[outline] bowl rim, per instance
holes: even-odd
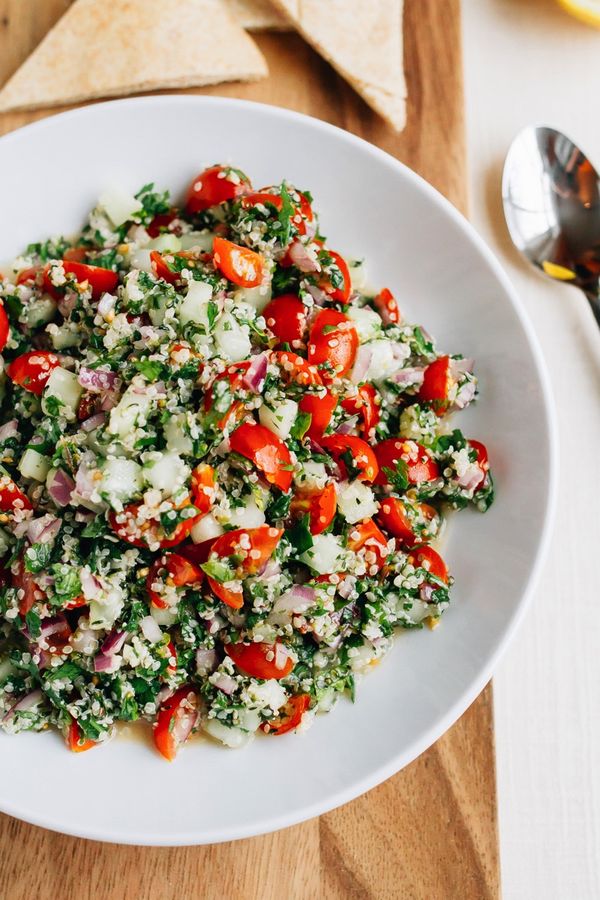
[[[243,99],[193,94],[176,94],[166,92],[92,103],[50,115],[20,127],[0,137],[0,149],[8,143],[21,140],[24,135],[39,134],[59,121],[94,115],[96,110],[125,106],[136,107],[157,105],[206,106],[256,110],[260,114],[267,114],[287,122],[299,122],[363,150],[388,167],[397,171],[449,217],[484,260],[504,291],[524,332],[540,384],[547,431],[548,475],[543,522],[535,555],[518,604],[497,640],[493,651],[477,675],[449,709],[423,733],[385,763],[362,778],[291,815],[282,814],[263,820],[256,826],[247,825],[226,827],[209,834],[200,830],[178,833],[176,837],[120,832],[118,826],[110,832],[90,826],[70,828],[57,818],[36,813],[0,799],[0,811],[29,823],[64,834],[99,841],[141,846],[186,846],[217,843],[261,835],[296,825],[337,808],[355,799],[388,779],[412,762],[450,729],[484,689],[522,621],[531,601],[549,546],[557,503],[559,443],[556,412],[547,366],[531,321],[516,290],[495,254],[464,215],[439,191],[403,162],[365,139],[321,119],[283,107]]]

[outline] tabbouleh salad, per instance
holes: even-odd
[[[445,511],[471,504],[485,512],[494,497],[486,447],[448,423],[448,415],[475,400],[477,388],[471,359],[439,353],[425,329],[405,321],[391,290],[368,291],[363,262],[342,258],[320,233],[311,195],[286,182],[256,191],[243,171],[216,164],[193,180],[181,209],[150,183],[133,196],[117,190],[102,197],[78,237],[33,244],[0,277],[1,406],[0,423],[0,724],[7,733],[56,727],[76,753],[108,741],[121,721],[147,720],[159,752],[170,761],[191,732],[200,730],[231,748],[245,745],[258,730],[271,737],[308,727],[316,713],[330,710],[342,693],[353,697],[357,679],[390,649],[395,630],[434,626],[449,603],[450,574],[432,543],[439,534]]]

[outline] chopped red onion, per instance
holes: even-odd
[[[61,520],[51,514],[47,514],[39,518],[29,520],[27,528],[27,537],[32,544],[37,543],[49,543],[55,539],[61,527]]]
[[[157,694],[155,700],[156,706],[158,707],[173,695],[175,691],[175,689],[167,685],[164,685]]]
[[[83,593],[86,600],[95,600],[101,593],[103,588],[100,579],[89,571],[85,566],[81,571],[81,584]]]
[[[286,666],[289,656],[288,652],[284,645],[280,642],[276,642],[275,647],[275,657],[274,662],[275,668],[280,670],[284,670]]]
[[[294,585],[287,591],[278,597],[274,604],[272,614],[291,613],[301,613],[307,610],[310,606],[314,604],[316,594],[315,589],[305,585]]]
[[[460,387],[452,406],[457,409],[463,409],[467,406],[474,400],[476,393],[476,381],[467,381]]]
[[[433,593],[436,588],[432,585],[428,583],[424,583],[420,586],[419,595],[420,593],[420,598],[423,602],[428,603],[432,602],[432,597]]]
[[[473,372],[474,364],[474,359],[470,358],[456,359],[451,358],[449,362],[449,368],[451,376],[458,381],[461,375]]]
[[[32,709],[42,701],[43,697],[42,693],[40,689],[36,689],[23,697],[14,704],[5,714],[2,721],[5,722],[10,721],[14,716],[17,711],[24,711]]]
[[[100,298],[97,308],[99,314],[104,317],[114,309],[116,302],[116,297],[110,293],[104,292]]]
[[[76,305],[78,298],[78,294],[71,290],[67,290],[64,295],[59,298],[57,302],[57,307],[64,318],[67,318]]]
[[[93,415],[81,423],[82,430],[88,433],[96,429],[104,424],[106,420],[106,412],[100,412]]]
[[[59,468],[51,472],[47,481],[47,488],[50,496],[57,506],[63,507],[69,504],[73,492],[75,488],[75,481],[63,470]]]
[[[475,490],[482,482],[485,478],[485,473],[477,463],[471,463],[457,481],[458,486],[467,491]]]
[[[163,637],[163,632],[158,624],[152,616],[146,616],[140,620],[140,626],[144,636],[151,644],[155,644],[161,641]]]
[[[267,563],[262,573],[262,578],[265,579],[276,577],[281,574],[281,567],[279,562],[271,558]]]
[[[213,685],[227,695],[232,695],[237,687],[237,682],[232,677],[225,673],[220,673],[212,682]]]
[[[267,371],[268,359],[267,353],[263,352],[252,358],[251,364],[242,379],[242,384],[247,388],[255,393],[259,394],[263,388]]]
[[[358,349],[350,378],[353,383],[357,384],[364,381],[370,366],[372,358],[372,350],[366,345],[361,345]]]
[[[390,380],[400,385],[409,386],[419,386],[423,384],[425,368],[423,367],[409,367],[402,369],[390,376]]]
[[[402,361],[408,359],[410,355],[410,348],[408,344],[400,341],[395,341],[390,344],[393,356],[396,361],[398,360]]]
[[[180,744],[185,742],[198,721],[199,713],[196,696],[193,693],[189,700],[182,703],[178,709],[174,719],[174,724],[171,732],[176,741]]]
[[[308,252],[304,244],[296,240],[289,245],[288,252],[289,257],[295,266],[301,271],[305,273],[317,272],[320,268],[319,264]]]
[[[109,655],[101,652],[94,657],[94,672],[113,673],[119,669],[122,661],[121,659],[113,654]]]
[[[100,647],[101,654],[111,656],[117,653],[122,649],[127,637],[127,632],[121,631],[114,631],[109,634]]]
[[[49,637],[64,630],[69,627],[66,618],[62,613],[42,620],[40,625],[41,631],[41,636],[47,639]]]
[[[315,285],[308,285],[307,289],[310,294],[313,298],[317,306],[323,306],[327,299],[327,295],[325,292]]]
[[[350,434],[356,429],[358,422],[358,416],[353,416],[345,422],[340,425],[336,430],[336,433],[345,435]]]
[[[101,396],[100,407],[102,411],[107,412],[114,408],[118,404],[120,397],[119,391],[110,391]]]
[[[121,381],[118,375],[110,370],[93,369],[83,366],[79,370],[78,377],[78,381],[81,386],[90,392],[104,394],[108,392],[116,391],[119,389]]]
[[[354,591],[356,579],[352,576],[345,576],[343,580],[337,585],[337,591],[340,596],[344,599],[348,599]]]
[[[81,462],[77,471],[75,478],[75,488],[78,495],[84,500],[90,500],[95,489],[94,470],[89,469],[84,462]]]
[[[13,419],[0,426],[0,442],[4,442],[10,438],[15,437],[18,433],[18,421],[15,419]]]
[[[204,676],[215,670],[218,664],[218,656],[216,651],[212,649],[199,648],[196,652],[196,670],[199,675]]]

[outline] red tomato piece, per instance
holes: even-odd
[[[309,437],[318,442],[323,436],[325,431],[329,425],[338,402],[337,396],[328,391],[323,396],[313,393],[305,393],[299,403],[299,410],[311,416],[311,421],[307,433]]]
[[[14,383],[31,392],[38,395],[42,394],[52,370],[60,364],[60,359],[56,354],[46,351],[36,350],[24,353],[14,359],[7,367],[7,373]]]
[[[16,279],[16,285],[31,283],[29,282],[35,282],[40,271],[41,271],[39,267],[29,267],[19,272]]]
[[[202,516],[210,510],[214,499],[215,491],[215,472],[212,466],[205,464],[200,464],[193,470],[191,480],[192,502]]]
[[[382,502],[376,518],[384,529],[398,539],[401,545],[410,547],[414,545],[417,538],[405,503],[397,497],[386,497]],[[435,518],[437,514],[433,507],[423,503],[418,505],[424,518],[431,521]]]
[[[274,335],[280,343],[288,343],[293,346],[302,341],[306,328],[306,320],[307,310],[301,300],[294,294],[286,294],[273,299],[265,308],[262,314],[265,319],[267,327]]]
[[[192,214],[201,212],[215,206],[234,199],[248,192],[251,188],[250,180],[243,173],[224,166],[216,165],[206,169],[195,178],[189,188],[186,199],[186,210]]]
[[[98,300],[104,292],[113,293],[118,284],[118,273],[108,269],[93,265],[85,264],[74,260],[62,259],[61,263],[66,274],[70,274],[74,276],[76,282],[80,285],[88,283],[92,293],[92,299]],[[43,282],[45,291],[55,299],[60,299],[63,293],[62,288],[55,286],[50,277],[50,269],[53,263],[49,263],[44,270]]]
[[[229,388],[231,393],[238,391],[242,385],[243,376],[251,364],[249,360],[245,360],[231,365],[222,373],[216,376],[211,385],[206,391],[204,398],[204,409],[207,413],[212,409],[214,398],[214,387],[217,382],[224,379],[228,379],[229,383]],[[243,417],[244,409],[244,404],[240,401],[234,401],[217,423],[217,427],[222,431],[232,420],[235,421]]]
[[[36,583],[32,574],[25,568],[22,558],[16,564],[17,571],[11,573],[11,585],[18,590],[18,606],[20,615],[24,617],[29,612],[36,602],[44,602],[46,599],[46,594]]]
[[[7,512],[17,510],[27,510],[32,509],[32,505],[28,497],[23,493],[12,479],[7,475],[0,475],[0,511]]]
[[[8,317],[4,305],[0,304],[0,353],[3,351],[7,344],[10,332],[10,326]]]
[[[377,459],[373,451],[367,443],[360,438],[350,435],[334,434],[323,438],[320,442],[325,450],[334,458],[341,470],[344,477],[349,475],[348,469],[344,455],[349,454],[352,465],[358,472],[356,476],[358,480],[368,482],[376,481],[379,470]]]
[[[250,422],[245,422],[232,433],[230,439],[230,445],[232,450],[251,460],[269,483],[274,485],[284,492],[289,491],[292,482],[291,457],[288,449],[282,440],[264,426]]]
[[[487,447],[482,443],[475,440],[469,440],[469,446],[476,452],[477,456],[476,462],[482,473],[481,479],[474,489],[476,490],[480,489],[485,482],[490,468]]]
[[[350,318],[337,310],[328,308],[320,311],[317,315],[310,330],[308,349],[308,361],[313,365],[320,367],[321,375],[324,382],[330,382],[336,377],[343,377],[352,369],[359,343],[356,327]]]
[[[243,208],[248,209],[258,205],[268,206],[266,205],[269,204],[273,206],[278,212],[282,210],[283,203],[281,195],[267,191],[262,191],[258,192],[252,192],[243,196],[241,200],[241,204]]]
[[[69,749],[73,752],[84,752],[96,746],[96,742],[84,738],[81,728],[76,720],[72,719],[67,732],[67,744]]]
[[[400,438],[392,438],[377,444],[374,449],[379,467],[379,474],[375,480],[376,484],[389,484],[385,468],[396,471],[398,461],[402,460],[406,465],[406,474],[410,484],[417,484],[432,481],[439,477],[439,467],[427,449],[417,442]]]
[[[190,517],[178,523],[173,532],[167,534],[159,521],[155,519],[146,519],[138,522],[140,503],[133,503],[125,507],[121,513],[110,511],[108,516],[109,524],[120,539],[134,546],[141,547],[151,547],[158,543],[160,548],[165,549],[175,546],[183,541],[188,535],[198,517]],[[184,505],[189,505],[189,498]]]
[[[355,552],[364,551],[365,560],[368,574],[373,575],[382,569],[386,562],[389,553],[387,545],[387,539],[372,519],[367,519],[360,523],[352,526],[348,538],[348,547]]]
[[[351,279],[349,269],[347,264],[341,255],[335,251],[328,249],[326,252],[330,255],[340,271],[343,278],[343,286],[340,288],[334,288],[327,277],[321,280],[320,285],[323,290],[333,299],[343,303],[347,303],[349,299],[351,291]]]
[[[439,417],[447,411],[449,394],[453,381],[450,372],[450,360],[449,356],[443,356],[434,361],[425,369],[423,382],[418,395],[420,401],[431,403],[434,410]]]
[[[216,268],[231,282],[239,286],[248,288],[257,286],[261,283],[263,274],[263,259],[258,253],[220,237],[215,237],[213,243],[213,261]]]
[[[62,609],[70,610],[82,607],[88,605],[88,602],[83,595],[82,595],[75,598],[64,605]]]
[[[356,396],[345,399],[342,403],[343,409],[353,415],[359,415],[362,421],[361,430],[364,436],[368,439],[373,438],[373,431],[380,419],[380,397],[373,385],[368,382],[359,386]]]
[[[63,256],[63,261],[76,262],[83,262],[86,258],[88,250],[84,247],[74,246],[76,247],[71,247],[66,250]]]
[[[284,734],[297,728],[300,724],[304,714],[308,709],[310,705],[310,695],[306,694],[299,694],[291,697],[285,705],[283,709],[283,714],[267,723],[263,723],[260,727],[266,734],[280,735]]]
[[[179,747],[187,740],[198,720],[199,710],[199,702],[198,695],[191,686],[185,686],[178,689],[171,697],[164,701],[158,713],[157,721],[154,727],[153,739],[157,750],[169,761],[175,760]]]
[[[309,530],[314,536],[322,533],[332,523],[337,507],[337,501],[335,488],[333,483],[329,483],[323,490],[299,493],[292,501],[291,506],[292,513],[309,514]]]
[[[412,548],[409,558],[410,562],[416,568],[421,567],[446,584],[448,583],[448,570],[446,565],[442,558],[434,549],[429,546],[420,546]]]
[[[231,559],[235,567],[234,577],[230,582],[222,583],[208,576],[208,582],[214,594],[230,607],[238,609],[243,606],[243,587],[240,579],[245,576],[259,573],[271,557],[283,533],[283,530],[264,525],[250,529],[238,529],[225,533],[216,539],[210,549],[210,557]]]
[[[384,288],[374,297],[374,304],[382,320],[384,325],[395,324],[399,324],[402,319],[401,313],[397,302],[390,289]]]
[[[294,667],[294,662],[284,645],[279,642],[272,644],[255,642],[250,644],[238,643],[225,644],[224,650],[233,661],[238,669],[251,677],[267,680],[272,679],[281,679],[290,674]]]
[[[288,351],[274,351],[271,356],[272,360],[280,367],[282,381],[287,384],[294,383],[304,386],[317,385],[322,385],[322,379],[317,369],[311,365],[302,357],[295,353]]]
[[[156,590],[156,585],[176,588],[201,583],[203,578],[203,571],[191,561],[176,553],[170,553],[160,556],[153,564],[146,579],[146,588],[152,604],[158,608],[168,608],[169,604],[164,598],[160,589]]]
[[[175,254],[163,254],[153,249],[150,254],[151,263],[154,274],[158,277],[173,285],[178,283],[181,279],[181,272],[171,269],[169,264],[169,260],[182,259],[189,261],[190,268],[194,268],[197,258],[196,254],[191,251],[181,251]]]
[[[157,238],[163,231],[168,230],[168,226],[178,217],[179,213],[177,209],[173,208],[169,212],[156,215],[150,223],[146,227],[146,229],[151,238]]]

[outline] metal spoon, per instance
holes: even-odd
[[[551,278],[572,284],[584,291],[600,326],[600,177],[583,152],[566,135],[547,127],[529,127],[520,133],[512,143],[505,163],[502,188],[504,211],[509,231],[514,244],[528,260]]]

